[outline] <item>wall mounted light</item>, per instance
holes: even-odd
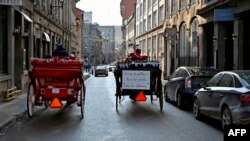
[[[237,37],[237,35],[233,34],[232,33],[232,38],[234,41]]]
[[[18,24],[14,29],[13,34],[19,34],[21,32],[21,28]]]
[[[213,41],[216,41],[218,39],[215,37],[213,37]]]
[[[80,20],[77,16],[75,20],[76,21],[76,25],[80,24]]]
[[[23,35],[23,37],[28,37],[29,35],[29,30],[27,29],[25,29]]]
[[[134,44],[134,42],[133,44],[129,38],[128,45],[129,46],[133,46]]]

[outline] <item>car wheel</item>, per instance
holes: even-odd
[[[196,98],[193,103],[193,114],[195,118],[195,119],[199,119],[201,116],[199,109],[198,101]]]
[[[226,108],[223,108],[221,117],[222,125],[223,130],[225,126],[226,125],[232,125],[232,116],[229,108],[228,107],[224,107]]]
[[[177,93],[177,107],[180,109],[184,108],[183,107],[183,98],[181,94],[179,93]]]

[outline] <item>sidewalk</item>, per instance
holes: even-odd
[[[0,131],[12,124],[16,122],[18,119],[26,114],[27,114],[27,93],[22,93],[18,95],[13,99],[11,101],[5,102],[2,101],[2,95],[0,95],[0,127]],[[85,73],[84,72],[84,76],[85,80],[89,78],[90,76],[89,74]]]

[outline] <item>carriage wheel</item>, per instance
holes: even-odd
[[[32,84],[33,83],[29,83],[28,91],[27,98],[27,108],[28,116],[31,117],[32,117],[33,113],[34,113],[35,103],[35,97],[34,92],[35,94],[34,87]]]
[[[116,111],[118,111],[118,104],[119,98],[118,94],[116,94]]]
[[[160,109],[162,112],[163,108],[163,94],[161,92],[159,95],[159,101]]]
[[[49,107],[49,101],[45,101],[44,104],[46,109],[47,108]]]
[[[81,83],[81,89],[78,94],[79,94],[78,99],[79,97],[78,102],[81,109],[81,118],[84,118],[84,112],[85,98],[85,94],[84,83]]]

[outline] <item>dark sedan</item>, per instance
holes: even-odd
[[[95,77],[101,75],[108,76],[108,72],[109,74],[107,66],[103,65],[100,65],[96,67],[95,70]]]
[[[181,108],[186,104],[192,105],[193,101],[193,97],[195,93],[200,87],[200,83],[204,83],[208,81],[214,75],[219,72],[217,69],[206,67],[185,67],[183,66],[178,68],[166,79],[168,80],[165,85],[164,88],[164,93],[165,101],[173,101],[177,103],[178,108]]]
[[[239,124],[250,124],[250,70],[245,70],[243,71],[224,71],[217,74],[208,81],[202,88],[197,91],[194,97],[193,111],[195,118],[199,118],[201,114],[217,119],[222,120],[222,126],[224,129],[224,125]]]

